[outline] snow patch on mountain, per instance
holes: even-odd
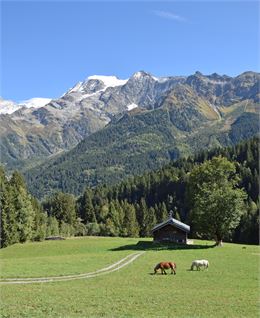
[[[40,108],[48,104],[52,99],[46,98],[31,98],[31,99],[23,101],[18,104],[20,107],[33,108]]]
[[[0,99],[0,114],[10,114],[14,112],[20,108],[16,103],[10,100],[5,100],[1,98]]]
[[[60,97],[62,97],[67,94],[69,93],[76,92],[82,92],[83,90],[83,82],[78,82],[78,83],[66,92]]]
[[[133,76],[134,79],[138,79],[142,78],[143,74],[143,72],[139,71],[137,72],[135,72]]]
[[[0,99],[0,114],[11,114],[20,109],[24,107],[27,108],[40,108],[48,104],[51,100],[52,99],[46,98],[34,98],[17,103],[11,100],[5,100],[1,98]]]
[[[127,110],[129,111],[133,109],[138,107],[139,106],[134,103],[131,104],[127,105]]]
[[[105,86],[105,88],[112,87],[121,86],[125,84],[129,80],[127,79],[125,80],[119,79],[115,76],[108,76],[96,75],[92,75],[94,76],[89,76],[87,80],[98,80],[103,82]]]
[[[152,78],[156,81],[160,83],[167,82],[165,81],[169,80],[169,77],[158,77],[152,76]]]
[[[132,77],[133,78],[136,80],[139,80],[145,77],[149,77],[155,81],[161,83],[165,82],[170,79],[168,78],[170,77],[156,77],[149,73],[147,73],[144,71],[139,71],[135,73],[134,73]]]

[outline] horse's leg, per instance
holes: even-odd
[[[174,266],[172,266],[171,269],[171,274],[175,273],[174,274],[175,276],[176,272]]]

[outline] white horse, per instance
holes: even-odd
[[[195,260],[192,262],[191,269],[192,271],[195,266],[198,269],[196,270],[200,270],[201,267],[208,269],[209,265],[209,264],[208,260]]]

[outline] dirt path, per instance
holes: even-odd
[[[12,278],[8,279],[8,278],[0,280],[0,284],[22,284],[43,283],[54,282],[67,281],[79,279],[82,279],[91,278],[111,273],[120,269],[126,266],[131,263],[144,253],[145,252],[137,252],[139,253],[134,253],[129,255],[115,263],[109,266],[99,270],[93,272],[80,274],[76,275],[58,276],[52,277],[27,278]]]

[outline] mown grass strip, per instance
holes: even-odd
[[[109,266],[94,272],[87,273],[76,275],[59,276],[53,277],[28,278],[23,278],[25,279],[19,278],[15,279],[15,278],[10,279],[6,279],[0,280],[0,284],[24,284],[39,283],[56,282],[73,280],[80,279],[91,278],[114,272],[115,271],[120,269],[126,266],[144,253],[145,252],[142,252],[138,253],[134,253],[129,255],[115,263]]]

